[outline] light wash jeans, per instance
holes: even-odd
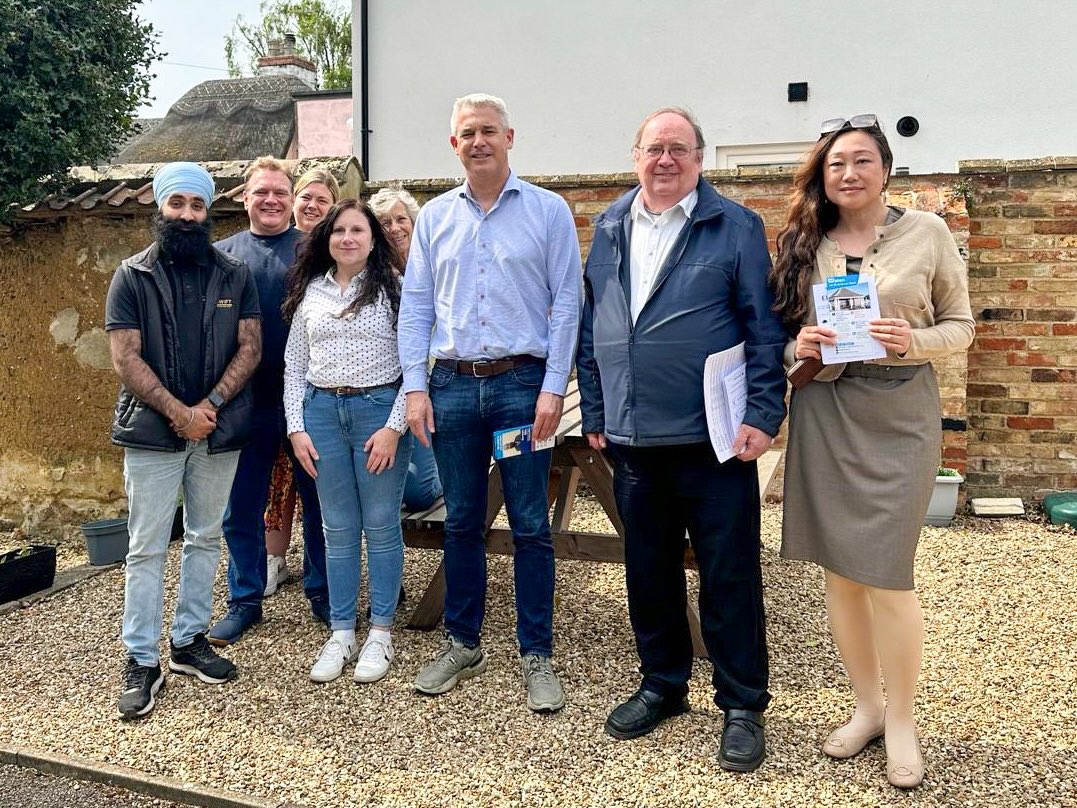
[[[184,534],[177,601],[170,639],[178,646],[189,644],[197,634],[207,632],[212,606],[212,589],[219,560],[223,516],[240,454],[238,450],[208,455],[206,440],[188,443],[185,451],[171,452],[126,448],[124,464],[125,486],[128,499],[130,543],[126,563],[122,640],[128,652],[140,665],[157,665],[162,628],[164,570],[177,498],[182,485],[184,503]]]
[[[326,565],[332,631],[355,629],[361,570],[360,536],[366,534],[372,626],[392,627],[402,577],[404,552],[400,520],[400,508],[412,443],[404,435],[398,443],[393,467],[375,475],[366,469],[367,455],[363,448],[368,438],[385,425],[397,394],[397,387],[385,385],[360,395],[338,396],[330,391],[308,388],[304,412],[305,428],[318,454],[316,481],[326,543]]]

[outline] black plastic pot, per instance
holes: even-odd
[[[13,550],[0,555],[0,603],[20,599],[52,586],[55,578],[56,566],[56,547],[48,545],[33,545],[28,548]]]

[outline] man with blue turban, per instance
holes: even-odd
[[[236,677],[236,665],[216,654],[206,639],[212,604],[212,588],[219,559],[223,517],[240,450],[249,438],[251,395],[248,382],[261,357],[261,324],[256,285],[243,262],[211,246],[209,211],[215,193],[211,175],[196,163],[178,162],[164,165],[154,176],[153,191],[159,210],[153,221],[154,244],[122,262],[113,276],[106,302],[105,327],[109,334],[112,364],[122,383],[112,425],[112,442],[124,447],[124,476],[130,516],[122,639],[127,651],[118,710],[123,719],[148,716],[164,683],[159,647],[162,625],[164,568],[178,494],[183,495],[184,525],[177,604],[171,628],[169,670],[210,683],[222,683]]]

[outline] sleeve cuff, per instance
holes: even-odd
[[[568,381],[568,374],[564,373],[554,372],[547,369],[542,386],[542,392],[547,392],[564,397],[567,389]]]

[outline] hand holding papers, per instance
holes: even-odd
[[[869,276],[849,275],[828,277],[825,283],[812,285],[817,325],[830,327],[837,332],[836,344],[832,345],[820,343],[822,361],[825,365],[882,358],[886,356],[886,349],[869,334],[869,322],[880,317],[875,278]]]
[[[746,376],[745,347],[743,342],[734,347],[708,356],[704,367],[704,401],[711,444],[720,462],[725,462],[735,456],[733,445],[734,439],[742,423],[746,408]]]

